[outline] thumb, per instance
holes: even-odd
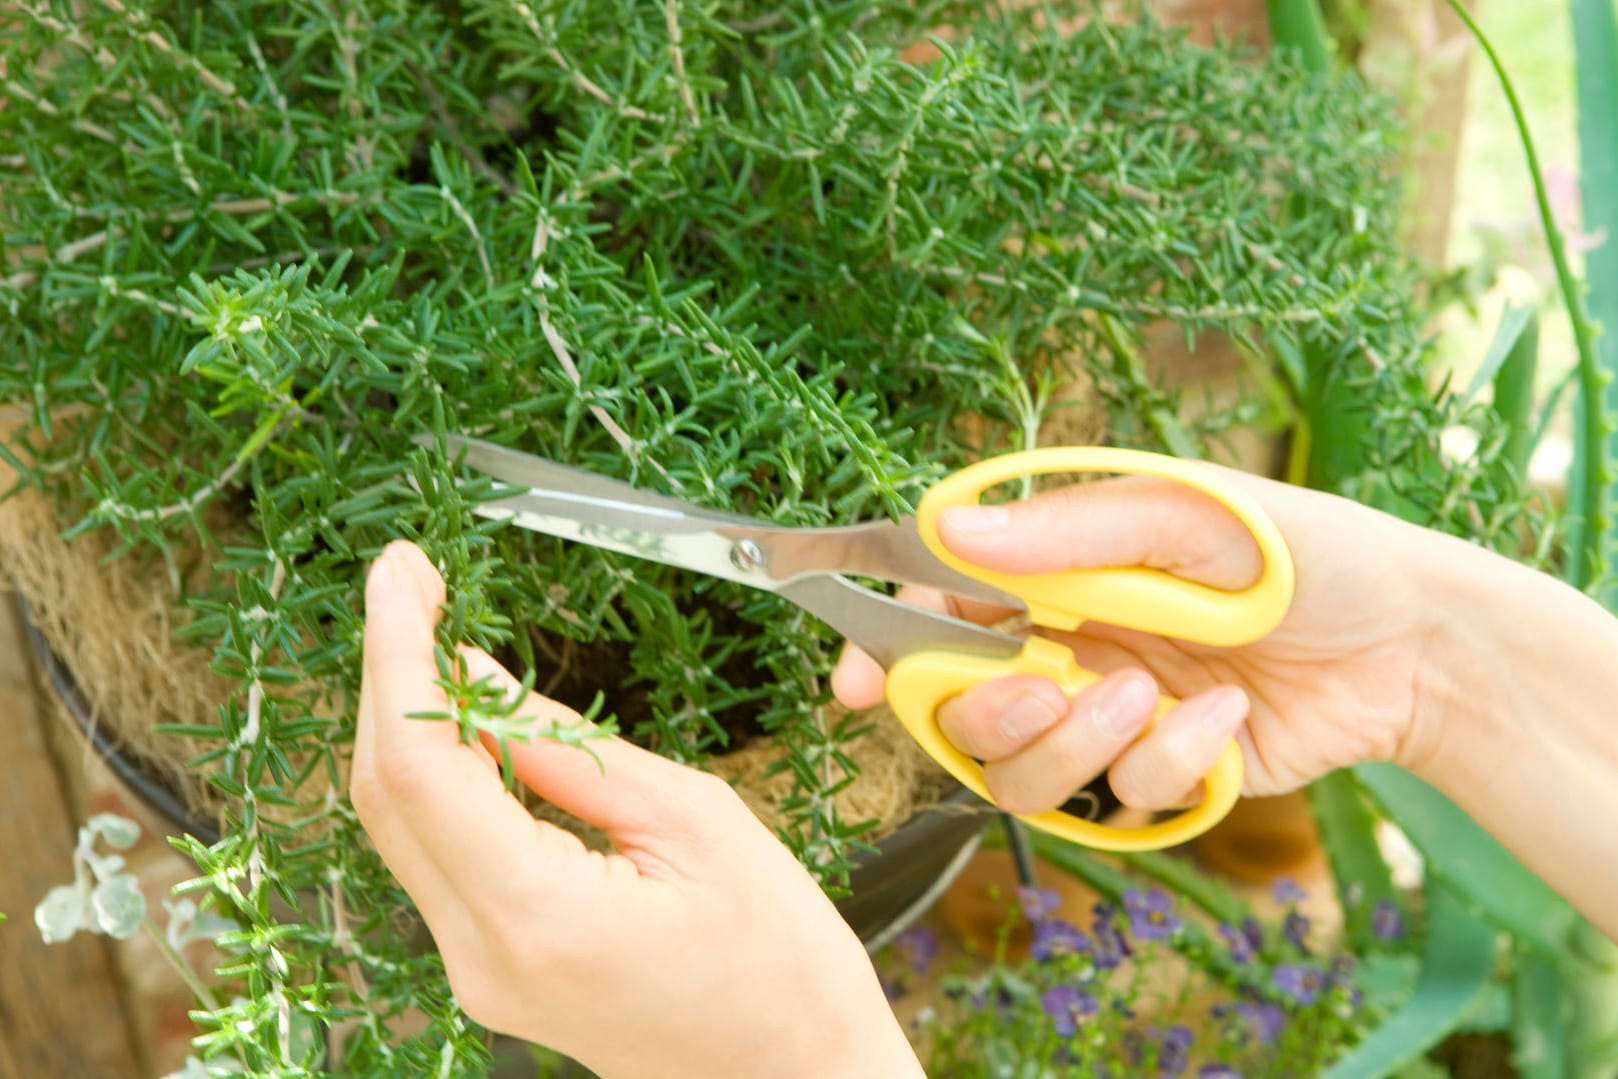
[[[1146,566],[1215,588],[1244,589],[1262,574],[1264,560],[1255,542],[1239,519],[1214,498],[1194,488],[1155,477],[1132,476],[1070,486],[1006,505],[954,507],[939,515],[939,536],[951,552],[977,566],[1015,574],[1036,574],[1107,567]]]
[[[371,567],[366,584],[362,698],[367,701],[360,714],[374,714],[378,721],[362,732],[367,740],[373,737],[441,750],[458,744],[459,736],[452,724],[423,722],[406,719],[409,715],[443,710],[447,701],[435,681],[434,631],[446,593],[445,585],[435,566],[417,546],[403,540],[390,543]]]

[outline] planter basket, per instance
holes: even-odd
[[[153,732],[154,725],[197,722],[228,697],[229,685],[208,670],[206,654],[176,639],[169,593],[134,557],[108,559],[109,545],[95,536],[64,542],[48,503],[31,491],[16,497],[0,517],[0,570],[22,597],[25,627],[34,658],[79,735],[138,800],[175,831],[211,844],[218,840],[222,800],[184,765],[202,747],[186,737]],[[889,823],[870,837],[878,852],[853,859],[849,895],[838,903],[846,920],[874,950],[925,910],[971,855],[990,810],[936,766],[889,716],[855,744],[862,774],[838,795],[838,810],[848,819],[872,818]],[[713,770],[734,780],[743,799],[767,823],[776,823],[775,806],[792,791],[789,777],[770,769],[773,755],[763,742],[712,759]],[[573,819],[538,804],[536,813],[576,830],[587,843],[604,846],[604,837]]]

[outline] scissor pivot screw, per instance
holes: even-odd
[[[750,539],[745,539],[735,542],[732,546],[730,552],[730,561],[738,570],[749,571],[762,567],[765,560],[763,551],[755,541]]]

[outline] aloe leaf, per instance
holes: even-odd
[[[1532,308],[1514,309],[1502,316],[1502,324],[1496,338],[1497,345],[1510,329],[1510,340],[1491,374],[1494,381],[1492,409],[1505,425],[1507,436],[1499,461],[1501,466],[1511,469],[1518,479],[1526,478],[1529,459],[1537,442],[1536,428],[1533,419],[1539,336],[1537,316]],[[1493,345],[1484,367],[1495,358]],[[1508,327],[1508,319],[1515,323]]]
[[[1428,874],[1447,883],[1482,915],[1552,959],[1573,966],[1580,964],[1567,951],[1578,916],[1571,906],[1443,794],[1405,770],[1391,764],[1371,763],[1354,766],[1355,775],[1362,788],[1396,822],[1426,859]]]
[[[1318,0],[1266,0],[1272,39],[1277,46],[1294,48],[1298,51],[1301,64],[1306,70],[1317,73],[1331,70],[1333,51],[1332,44]]]
[[[1514,1048],[1512,1062],[1523,1079],[1566,1079],[1568,1068],[1567,1048],[1571,1003],[1565,991],[1565,979],[1561,970],[1556,964],[1526,949],[1519,948],[1515,964],[1515,975],[1512,983],[1514,1010],[1512,1038]]]
[[[1582,962],[1581,968],[1566,980],[1566,992],[1572,1004],[1569,1054],[1574,1063],[1568,1070],[1569,1079],[1609,1079],[1618,1072],[1618,944],[1609,939],[1587,921],[1581,921],[1574,931],[1572,951]]]
[[[1497,944],[1497,931],[1476,917],[1442,882],[1428,888],[1427,923],[1421,973],[1413,995],[1405,1007],[1385,1021],[1322,1074],[1322,1079],[1380,1079],[1411,1063],[1458,1026],[1487,989],[1493,973]]]
[[[1320,349],[1277,333],[1267,343],[1298,392],[1299,412],[1288,470],[1288,481],[1342,494],[1344,483],[1364,472],[1364,447],[1371,441],[1371,414],[1346,386],[1331,377],[1329,358]],[[1332,71],[1334,47],[1318,0],[1266,0],[1269,27],[1275,47],[1295,50],[1302,68],[1318,76]]]
[[[1618,15],[1611,0],[1572,0],[1583,230],[1602,241],[1586,254],[1585,278],[1589,319],[1601,328],[1592,345],[1596,378],[1581,378],[1585,400],[1585,424],[1580,431],[1580,452],[1599,467],[1599,475],[1590,479],[1609,515],[1618,492],[1612,465],[1618,458],[1618,386],[1611,379],[1618,366],[1618,124]],[[1618,580],[1610,569],[1618,555],[1618,539],[1609,528],[1586,538],[1586,549],[1597,547],[1596,564],[1609,570],[1594,581],[1594,594],[1609,609],[1618,609]],[[1581,351],[1581,369],[1586,363]]]
[[[1398,903],[1398,894],[1373,832],[1377,819],[1366,803],[1351,771],[1337,770],[1315,781],[1308,789],[1314,816],[1339,894],[1339,903],[1344,913],[1346,938],[1352,951],[1359,955],[1386,947],[1373,931],[1371,913],[1379,902]]]
[[[1489,347],[1462,398],[1463,403],[1471,401],[1486,383],[1495,377],[1518,342],[1534,316],[1533,308],[1525,306],[1508,305],[1502,313]]]

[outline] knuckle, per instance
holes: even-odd
[[[726,779],[714,773],[691,769],[687,784],[688,795],[694,803],[709,811],[725,811],[742,805],[741,798]]]
[[[375,771],[369,767],[356,767],[350,777],[349,798],[355,811],[362,821],[375,818],[385,801],[385,795]]]
[[[940,729],[948,741],[965,754],[986,760],[1002,755],[992,751],[998,747],[987,745],[981,730],[986,726],[982,717],[973,713],[965,702],[959,699],[939,709],[937,718]]]
[[[1146,809],[1153,808],[1152,787],[1150,780],[1151,768],[1143,768],[1139,760],[1126,757],[1114,763],[1108,772],[1108,782],[1119,801],[1129,807]]]
[[[1026,814],[1040,812],[1054,807],[1061,803],[1040,799],[1036,792],[1030,791],[1027,784],[1019,779],[1005,776],[992,768],[985,768],[985,783],[993,801],[1000,809],[1015,814]]]
[[[1133,778],[1129,770],[1121,767],[1115,767],[1109,771],[1108,783],[1119,802],[1130,808],[1149,808],[1140,788]]]
[[[485,951],[495,960],[501,970],[536,959],[542,951],[548,960],[559,939],[565,940],[574,934],[549,934],[538,932],[530,920],[530,912],[515,904],[503,900],[479,905],[484,924],[479,929]]]
[[[656,818],[656,829],[668,840],[684,851],[711,851],[715,835],[727,835],[731,848],[740,843],[748,850],[754,849],[753,839],[763,828],[758,817],[726,779],[715,774],[688,769],[689,775],[680,783],[671,787],[672,798],[663,800],[655,807],[648,807],[647,812]]]
[[[1123,803],[1135,808],[1156,810],[1173,807],[1184,792],[1197,782],[1200,772],[1185,751],[1176,747],[1162,746],[1149,760],[1125,760],[1114,766],[1108,777],[1114,792]]]
[[[375,776],[380,795],[394,802],[413,802],[422,800],[433,783],[433,770],[413,755],[399,752],[385,752],[380,754],[375,766]]]
[[[497,978],[491,978],[487,967],[479,963],[463,961],[465,957],[455,957],[446,953],[444,957],[446,976],[453,994],[462,1011],[476,1023],[491,1030],[500,1031],[511,1028],[507,1011],[511,1006],[511,995],[501,989]]]

